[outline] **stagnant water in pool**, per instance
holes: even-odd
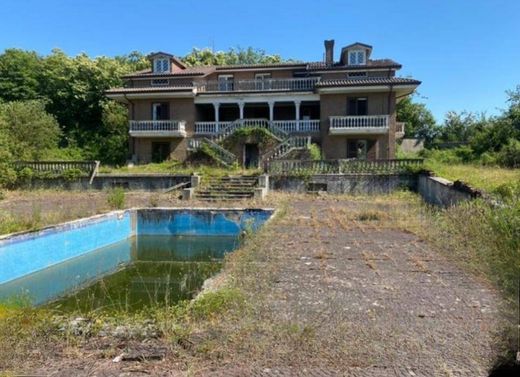
[[[191,298],[201,287],[204,281],[219,271],[224,254],[233,250],[239,245],[238,237],[219,236],[150,236],[142,235],[102,248],[17,280],[15,285],[33,302],[44,302],[65,292],[74,291],[63,298],[45,305],[49,307],[66,311],[115,310],[134,311],[146,307],[172,304],[178,301]],[[113,267],[107,271],[107,265]]]

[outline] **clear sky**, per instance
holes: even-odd
[[[374,45],[372,58],[391,58],[404,65],[399,75],[412,76],[422,81],[418,91],[439,121],[448,110],[484,111],[492,115],[505,106],[505,90],[512,89],[520,83],[520,0],[302,0],[294,1],[272,0],[249,1],[245,0],[160,0],[0,0],[0,50],[13,47],[32,50],[45,54],[58,47],[72,56],[85,51],[89,56],[125,54],[136,49],[144,53],[159,50],[183,56],[194,47],[213,47],[217,50],[225,50],[231,47],[254,47],[289,58],[307,61],[323,60],[323,39],[335,39],[335,58],[338,60],[340,47],[358,41]]]

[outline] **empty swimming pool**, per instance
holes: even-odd
[[[216,273],[220,269],[222,257],[239,246],[241,234],[245,231],[255,231],[273,214],[272,209],[137,209],[115,212],[63,224],[38,231],[14,235],[0,238],[0,300],[20,298],[36,305],[53,301],[53,305],[68,310],[88,310],[102,308],[118,310],[131,310],[153,305],[171,304],[183,299],[191,298],[200,288],[204,280]]]

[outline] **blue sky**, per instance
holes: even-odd
[[[323,54],[323,39],[335,39],[336,60],[342,46],[358,41],[373,45],[373,58],[391,58],[403,64],[400,75],[413,77],[423,81],[418,91],[439,121],[448,110],[484,111],[492,115],[505,106],[506,91],[520,84],[520,0],[371,0],[362,2],[358,0],[305,0],[293,1],[271,0],[252,1],[240,0],[129,1],[115,0],[0,0],[2,19],[0,26],[0,50],[13,47],[33,50],[46,55],[54,48],[59,48],[72,55],[84,52],[91,56],[124,54],[134,50],[145,52],[160,50],[183,56],[194,47],[213,47],[217,50],[224,50],[230,47],[255,47],[290,58],[308,61],[322,60]]]

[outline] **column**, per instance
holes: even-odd
[[[245,103],[243,101],[239,101],[241,102],[238,102],[239,110],[239,119],[243,119],[244,117],[244,107]]]
[[[301,102],[300,100],[294,100],[295,110],[296,128],[299,132],[300,128],[300,106]]]
[[[219,131],[219,111],[220,103],[216,102],[214,103],[213,103],[215,114],[215,132],[218,133]]]
[[[274,119],[274,106],[275,102],[273,101],[268,101],[269,109],[269,120],[271,123]]]

